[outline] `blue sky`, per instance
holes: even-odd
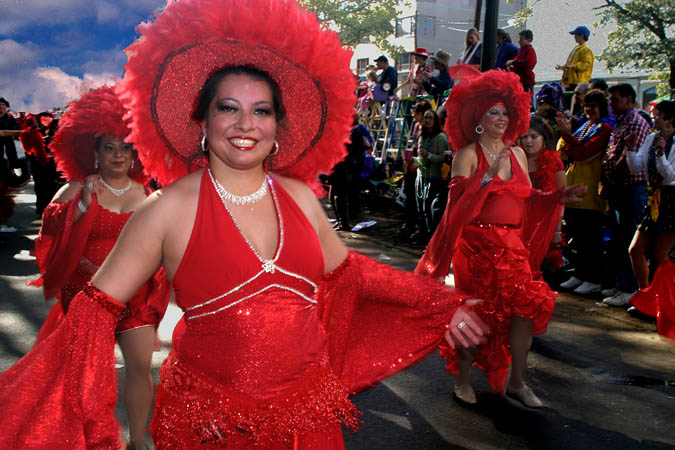
[[[164,0],[0,0],[0,96],[8,98],[14,111],[38,112],[48,108],[63,106],[69,101],[79,97],[81,92],[105,83],[111,84],[122,75],[126,57],[123,50],[137,38],[135,28],[140,22],[152,19],[155,10],[165,4]]]

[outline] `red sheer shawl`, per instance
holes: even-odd
[[[452,258],[459,242],[463,228],[478,216],[485,201],[490,193],[501,187],[491,183],[482,186],[481,182],[487,169],[478,170],[470,177],[456,177],[451,180],[447,206],[442,219],[415,271],[415,273],[442,281],[449,272]],[[533,188],[526,207],[523,223],[523,242],[530,252],[530,267],[539,267],[547,252],[561,212],[562,206],[559,201],[562,194],[562,189],[555,192],[543,192]]]

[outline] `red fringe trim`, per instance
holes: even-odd
[[[360,421],[356,416],[359,412],[349,399],[347,391],[329,367],[322,367],[307,377],[304,383],[288,394],[263,403],[254,402],[227,390],[223,386],[205,378],[181,363],[173,351],[163,364],[160,371],[161,382],[158,389],[154,416],[150,426],[155,442],[164,449],[189,449],[191,443],[200,442],[212,448],[226,448],[229,442],[247,441],[256,445],[264,445],[276,442],[292,444],[294,433],[322,431],[337,423],[344,423],[350,430],[357,431]]]

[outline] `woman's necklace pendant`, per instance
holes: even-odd
[[[114,188],[105,182],[105,180],[100,176],[99,175],[99,179],[103,185],[104,186],[114,195],[117,197],[119,197],[126,193],[131,187],[131,179],[129,179],[127,186],[121,189],[118,189]]]

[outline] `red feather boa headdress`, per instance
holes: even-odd
[[[478,135],[475,130],[485,112],[492,106],[498,103],[504,104],[509,114],[509,124],[503,138],[504,142],[514,142],[516,138],[526,133],[529,127],[530,120],[529,111],[531,104],[531,97],[529,93],[525,92],[519,78],[516,74],[499,70],[490,70],[475,76],[463,79],[461,83],[452,89],[445,105],[448,115],[445,125],[446,133],[454,149],[458,150],[478,140]]]
[[[67,180],[81,179],[96,172],[95,163],[95,141],[97,137],[110,134],[124,140],[129,135],[130,129],[127,122],[123,117],[126,112],[125,108],[116,94],[113,87],[103,86],[85,94],[78,100],[71,102],[67,107],[67,111],[60,120],[58,129],[54,136],[51,146],[58,169],[63,173]],[[140,161],[136,158],[134,168],[129,170],[129,176],[144,185],[148,180]]]
[[[207,160],[200,150],[201,125],[190,119],[199,90],[212,73],[225,67],[242,65],[254,67],[269,74],[280,87],[286,118],[277,128],[278,155],[268,158],[267,169],[299,179],[318,189],[316,177],[319,172],[328,172],[333,165],[343,158],[353,117],[355,80],[349,68],[351,52],[343,48],[336,33],[322,28],[316,17],[290,0],[181,0],[169,2],[154,23],[144,23],[138,27],[143,36],[127,49],[129,57],[123,80],[119,84],[120,96],[130,112],[132,133],[128,138],[139,148],[139,155],[151,175],[164,185],[207,164]]]

